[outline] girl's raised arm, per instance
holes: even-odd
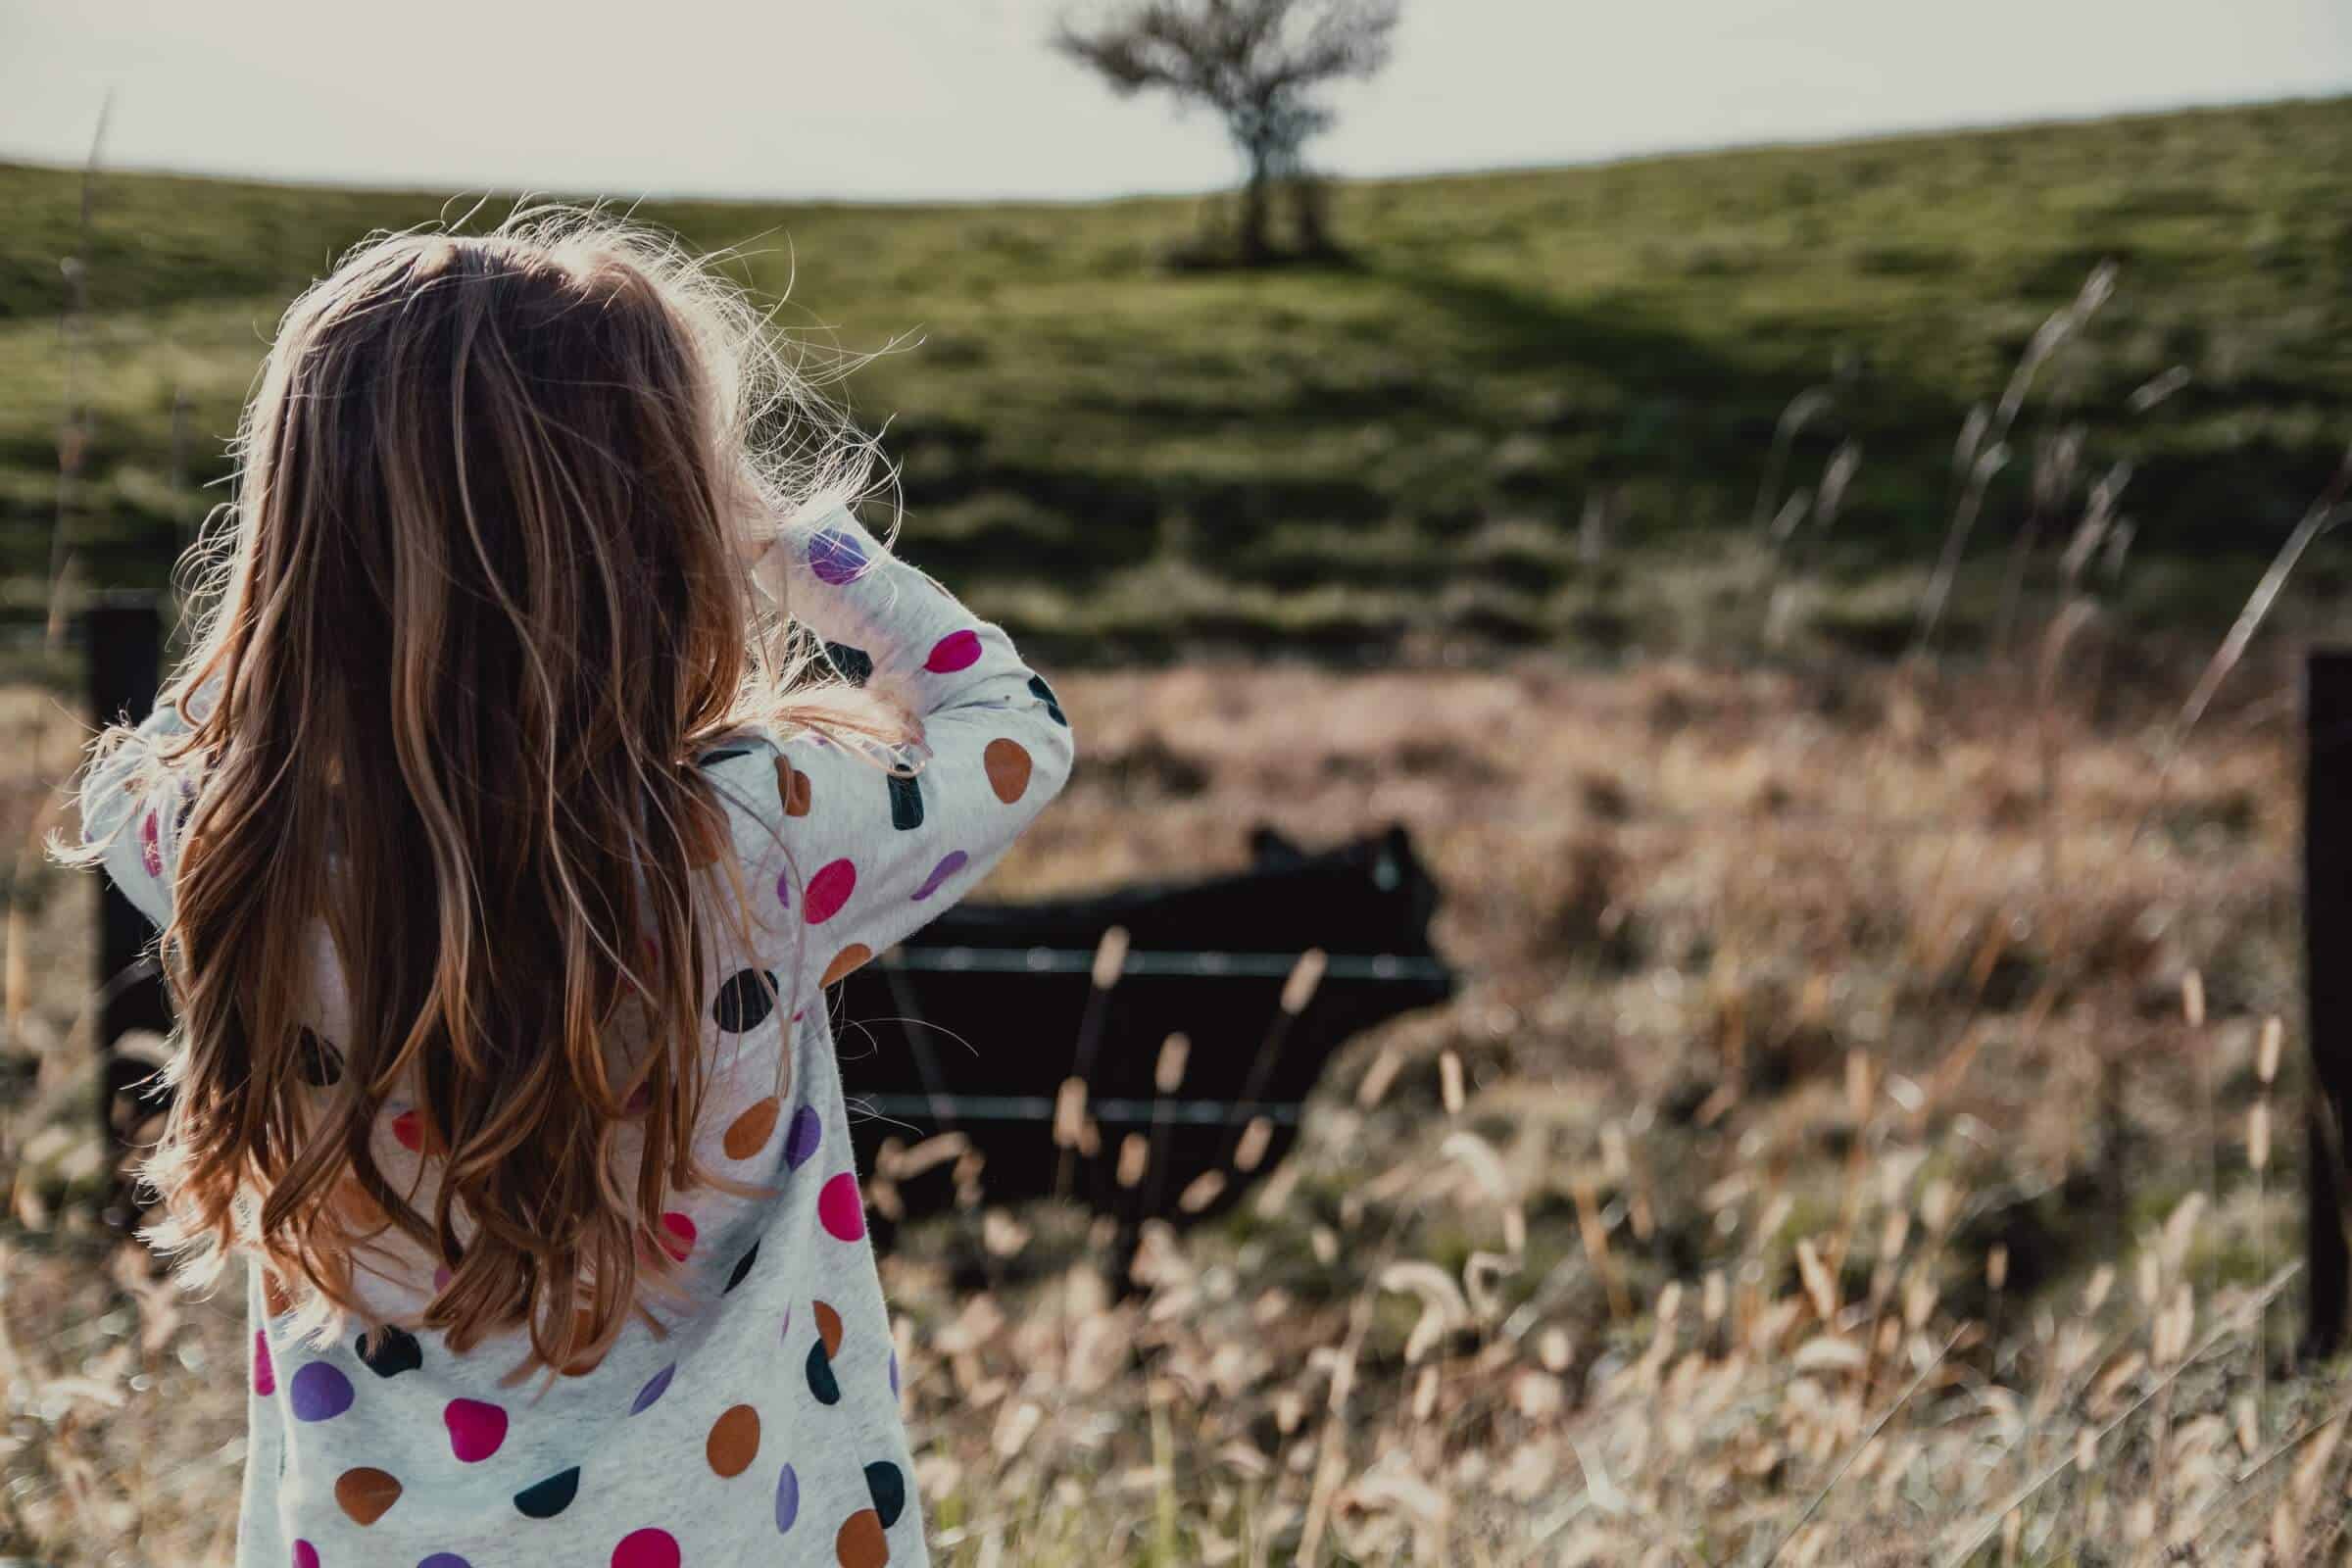
[[[772,780],[735,774],[744,789],[765,784],[774,804],[757,814],[778,827],[783,857],[753,862],[776,875],[756,892],[785,923],[798,925],[800,977],[827,986],[916,930],[972,887],[1063,786],[1074,759],[1068,722],[1046,680],[1022,661],[1003,629],[979,619],[928,575],[897,560],[844,510],[778,541],[789,612],[831,646],[836,664],[908,710],[919,739],[894,755],[854,756],[847,742],[806,732],[765,734]]]
[[[189,726],[167,691],[133,732],[122,736],[96,758],[79,785],[80,839],[84,845],[104,845],[102,863],[109,878],[160,929],[171,922],[172,878],[180,832],[193,798],[190,775],[158,766],[154,751],[187,733]],[[195,699],[201,704],[216,694],[217,684]]]

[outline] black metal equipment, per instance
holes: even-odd
[[[2314,1091],[2308,1100],[2306,1179],[2309,1313],[2305,1348],[2320,1356],[2331,1354],[2345,1344],[2348,1313],[2352,1313],[2352,1263],[2347,1239],[2346,1136],[2352,1125],[2352,649],[2310,653],[2306,668],[2305,913],[2310,1045]]]
[[[153,956],[153,929],[147,918],[104,877],[102,885],[98,939],[99,991],[95,1012],[95,1037],[100,1057],[98,1112],[114,1150],[125,1153],[142,1122],[160,1110],[153,1101],[140,1098],[140,1090],[154,1070],[152,1063],[118,1050],[118,1043],[131,1030],[170,1031],[172,1021],[168,996]],[[86,650],[86,696],[90,712],[102,721],[144,718],[158,691],[162,644],[161,619],[154,597],[143,593],[111,591],[95,595],[79,616]],[[124,1228],[136,1218],[129,1185],[118,1177],[109,1194],[104,1214],[109,1224]]]
[[[1225,1210],[1295,1143],[1303,1102],[1337,1047],[1379,1021],[1446,1000],[1455,982],[1428,940],[1438,889],[1400,829],[1312,856],[1261,829],[1256,865],[1241,873],[1186,883],[1137,886],[1078,900],[959,906],[844,983],[835,1004],[842,1037],[842,1070],[861,1169],[890,1185],[889,1204],[914,1214],[953,1202],[958,1183],[947,1163],[904,1182],[875,1166],[881,1148],[958,1132],[984,1161],[978,1185],[990,1201],[1058,1194],[1078,1199],[1130,1227],[1153,1215],[1185,1223]],[[1170,1034],[1186,1039],[1175,1066],[1165,1046]]]

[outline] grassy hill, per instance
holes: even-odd
[[[1962,636],[1987,620],[2024,515],[2036,444],[2080,422],[2082,448],[2052,527],[2062,541],[2090,482],[2119,460],[2135,466],[2122,504],[2137,530],[2118,600],[2136,620],[2205,627],[2230,612],[2352,437],[2352,98],[1985,132],[1683,157],[1581,169],[1348,184],[1336,194],[1348,263],[1249,274],[1171,271],[1161,260],[1199,221],[1195,200],[983,207],[651,203],[639,212],[704,247],[746,245],[749,280],[794,296],[785,319],[857,351],[920,337],[858,374],[848,394],[904,464],[909,550],[1062,657],[1150,653],[1203,640],[1352,652],[1417,639],[1700,643],[1753,630],[1764,569],[1749,524],[1781,414],[1806,387],[1831,386],[1835,406],[1799,431],[1781,489],[1813,483],[1840,439],[1858,442],[1862,461],[1815,565],[1812,629],[1877,648],[1900,643],[1951,510],[1952,448],[1972,406],[1995,401],[2033,331],[2105,260],[2120,268],[2115,298],[2035,380],[1976,534],[1959,606]],[[220,445],[283,301],[364,232],[465,211],[442,196],[102,173],[95,186],[81,348],[69,357],[60,325],[78,230],[78,172],[0,165],[0,578],[20,619],[39,604],[57,510],[60,418],[87,402],[84,479],[67,499],[68,541],[87,582],[154,583],[226,469]],[[2187,384],[2141,414],[2132,392],[2179,366]],[[2347,574],[2321,551],[2302,586],[2330,594]],[[1579,550],[1589,502],[1606,514],[1606,548]]]

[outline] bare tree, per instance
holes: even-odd
[[[1183,103],[1203,103],[1220,115],[1247,167],[1238,237],[1240,258],[1252,265],[1273,254],[1269,231],[1274,189],[1283,184],[1293,193],[1298,244],[1309,252],[1329,249],[1319,194],[1302,160],[1303,143],[1332,124],[1333,113],[1311,96],[1326,82],[1370,76],[1387,63],[1401,0],[1124,0],[1087,24],[1066,16],[1055,30],[1054,45],[1061,53],[1097,71],[1122,95],[1149,89],[1166,90]]]

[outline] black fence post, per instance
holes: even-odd
[[[2314,1081],[2307,1110],[2307,1254],[2309,1314],[2305,1348],[2323,1357],[2343,1347],[2352,1298],[2352,1256],[2347,1250],[2345,1135],[2352,1106],[2352,649],[2311,652],[2306,668],[2305,919],[2309,1040]]]
[[[99,1054],[98,1105],[101,1129],[118,1155],[117,1171],[147,1111],[138,1098],[141,1085],[153,1070],[150,1064],[117,1052],[116,1045],[125,1032],[140,1028],[167,1033],[172,1023],[168,996],[149,950],[154,933],[148,918],[102,877],[95,1045]],[[157,601],[148,594],[117,591],[96,595],[82,612],[89,710],[95,723],[146,716],[156,698],[161,668],[162,625]],[[124,1227],[136,1217],[128,1185],[118,1175],[104,1210],[108,1223]]]

